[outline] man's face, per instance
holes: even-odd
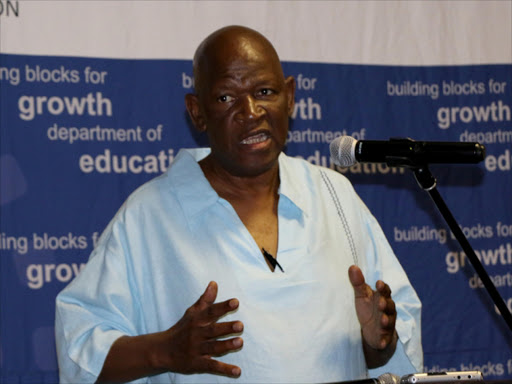
[[[206,130],[212,151],[212,160],[223,169],[235,176],[256,176],[268,170],[277,164],[277,159],[285,144],[288,130],[288,120],[293,108],[294,86],[293,78],[284,79],[278,57],[260,44],[250,39],[241,38],[224,44],[219,44],[211,50],[201,69],[199,93],[196,99],[200,116],[195,122],[199,130]]]

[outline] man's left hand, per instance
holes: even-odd
[[[396,311],[395,304],[391,297],[391,290],[387,284],[380,280],[376,282],[376,290],[374,290],[367,284],[360,268],[354,265],[349,268],[349,279],[354,289],[356,313],[361,326],[363,341],[369,347],[375,350],[385,350],[389,347],[392,347],[391,356],[394,351],[396,340],[395,324],[397,315]]]

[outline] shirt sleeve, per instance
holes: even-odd
[[[138,310],[138,297],[136,288],[132,282],[133,268],[129,261],[129,251],[127,245],[127,237],[118,214],[105,231],[85,267],[72,283],[65,288],[56,298],[56,315],[55,330],[60,379],[62,383],[71,383],[94,382],[100,373],[109,350],[114,341],[124,335],[133,336],[144,332],[143,322]]]

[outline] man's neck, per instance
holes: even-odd
[[[278,162],[270,169],[258,175],[252,176],[238,176],[232,174],[212,161],[210,155],[208,157],[200,161],[199,164],[205,176],[214,190],[222,197],[231,202],[235,201],[268,199],[270,197],[277,196],[277,192],[279,187],[279,171]]]

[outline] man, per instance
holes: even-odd
[[[57,298],[56,331],[61,381],[129,381],[141,378],[155,382],[224,382],[233,381],[256,383],[281,382],[330,382],[365,378],[370,367],[401,373],[421,370],[420,303],[378,225],[342,175],[282,155],[294,102],[295,83],[292,77],[285,78],[275,49],[262,35],[246,27],[232,26],[218,30],[204,40],[194,56],[195,94],[186,95],[186,107],[195,126],[208,135],[211,150],[182,150],[168,171],[131,195],[104,232],[85,269]],[[380,278],[391,280],[396,307],[389,288]],[[376,286],[375,292],[366,283],[362,271]]]

